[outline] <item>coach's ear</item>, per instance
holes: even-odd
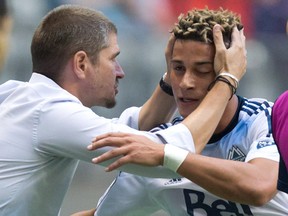
[[[73,59],[73,70],[76,76],[80,79],[84,79],[86,75],[86,70],[88,70],[90,61],[88,57],[86,52],[82,51],[79,51],[75,53]]]
[[[94,216],[94,214],[96,210],[95,207],[94,209],[83,211],[75,213],[69,216]]]

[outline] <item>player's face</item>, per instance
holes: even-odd
[[[176,102],[179,112],[183,117],[187,117],[190,113],[196,109],[203,99],[207,93],[207,89],[210,83],[215,79],[215,75],[213,65],[214,60],[215,50],[214,46],[206,43],[196,41],[188,40],[181,40],[177,39],[174,45],[171,64],[171,84]]]
[[[106,48],[100,51],[98,59],[95,65],[92,66],[93,69],[88,78],[88,86],[91,88],[87,90],[90,92],[91,101],[93,102],[93,106],[102,106],[107,108],[111,108],[115,106],[116,102],[115,96],[118,92],[118,80],[124,77],[124,73],[120,65],[117,61],[116,58],[120,52],[119,47],[117,41],[117,35],[112,33],[109,37],[109,46]]]

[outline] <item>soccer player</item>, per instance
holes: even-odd
[[[120,172],[118,176],[99,201],[95,215],[103,216],[118,215],[116,216],[149,215],[161,209],[174,216],[195,215],[260,215],[288,215],[288,195],[276,189],[279,160],[279,154],[271,133],[271,111],[272,103],[264,99],[256,98],[249,99],[233,94],[213,135],[200,154],[184,152],[180,149],[172,148],[170,144],[160,146],[150,142],[144,137],[127,134],[108,134],[97,138],[92,144],[92,149],[108,146],[120,147],[95,159],[96,163],[119,156],[118,160],[110,165],[106,170],[110,171],[126,163],[134,163],[155,166],[170,164],[170,168],[182,176],[176,178],[166,179],[161,178],[155,179]],[[173,30],[176,39],[173,49],[171,64],[170,78],[175,100],[181,117],[174,120],[171,125],[177,124],[195,110],[210,88],[212,82],[215,78],[213,64],[215,51],[211,31],[216,22],[222,26],[225,43],[229,48],[232,28],[241,25],[238,15],[226,10],[193,9],[186,15],[181,15]],[[170,123],[159,127],[158,130],[169,127]],[[145,160],[148,156],[150,159],[149,163]]]

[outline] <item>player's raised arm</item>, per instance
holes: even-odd
[[[172,90],[170,85],[169,72],[171,58],[173,47],[175,42],[175,38],[172,34],[167,44],[165,52],[165,55],[167,67],[167,71],[160,80],[159,84],[149,99],[145,103],[142,107],[139,116],[139,130],[152,130],[151,126],[155,127],[162,123],[170,122],[171,119],[176,111],[176,104],[174,99]]]

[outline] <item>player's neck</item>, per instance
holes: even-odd
[[[227,106],[221,119],[216,129],[214,134],[218,134],[225,130],[226,128],[232,120],[237,110],[238,104],[239,103],[238,98],[235,94],[231,99],[227,105]]]

